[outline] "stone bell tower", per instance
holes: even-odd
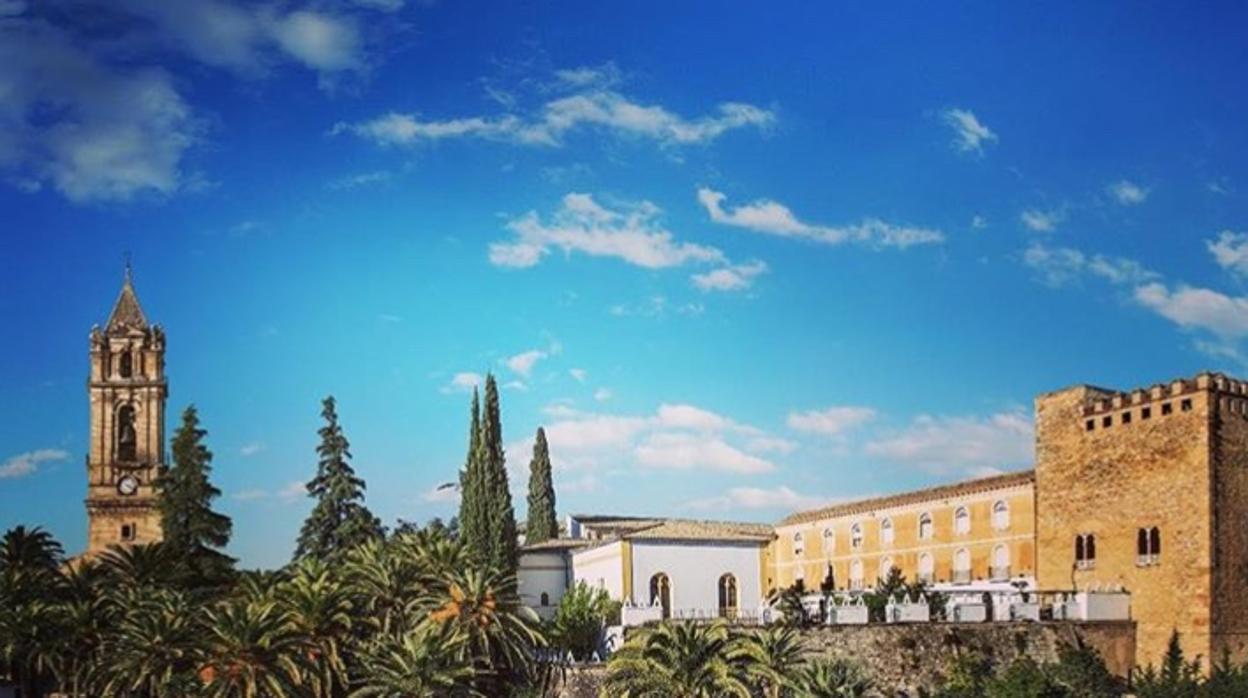
[[[133,287],[128,264],[122,287],[105,327],[93,326],[90,336],[90,374],[88,384],[90,407],[90,447],[87,461],[88,487],[86,506],[89,522],[87,554],[98,554],[111,546],[153,542],[161,540],[160,514],[156,507],[155,478],[164,466],[165,410],[167,387],[164,371],[165,336],[161,327],[148,324]]]

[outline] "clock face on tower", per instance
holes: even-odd
[[[117,488],[119,493],[126,496],[132,495],[137,491],[139,484],[136,478],[130,475],[126,475],[118,481]]]

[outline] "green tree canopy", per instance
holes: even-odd
[[[324,559],[337,555],[351,548],[382,536],[382,527],[378,518],[371,513],[364,504],[365,481],[357,475],[349,463],[351,456],[348,441],[339,423],[334,398],[330,395],[324,399],[322,414],[326,424],[318,431],[322,441],[317,449],[319,460],[317,474],[307,485],[308,495],[316,500],[316,504],[303,525],[298,541],[295,555],[296,559],[312,556]]]
[[[548,445],[544,429],[539,427],[536,434],[530,466],[530,477],[527,503],[528,509],[525,537],[526,543],[532,544],[558,537],[558,527],[552,471]]]
[[[235,561],[220,551],[230,540],[232,523],[229,517],[212,510],[212,502],[222,494],[210,481],[212,453],[203,442],[207,432],[201,428],[196,407],[190,404],[182,413],[182,421],[172,440],[173,465],[161,473],[156,482],[164,545],[168,553],[202,577],[217,578],[231,570]]]

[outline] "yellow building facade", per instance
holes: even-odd
[[[1218,374],[1204,374],[1126,391],[1081,385],[1037,396],[1035,406],[1036,440],[1035,469],[792,514],[776,525],[767,584],[770,593],[801,580],[807,589],[818,590],[831,567],[837,590],[869,588],[894,565],[910,580],[920,579],[956,591],[957,586],[1001,582],[1023,583],[1041,592],[1123,587],[1131,594],[1131,615],[1137,624],[1137,662],[1158,663],[1175,631],[1189,656],[1200,656],[1205,665],[1227,653],[1238,662],[1248,660],[1248,383]]]
[[[1030,470],[891,496],[870,499],[794,514],[777,524],[771,551],[772,565],[768,589],[787,588],[800,579],[807,589],[819,589],[831,567],[835,588],[845,590],[869,588],[896,566],[909,580],[921,579],[930,583],[970,583],[990,581],[1034,580],[1035,560],[1034,475]]]

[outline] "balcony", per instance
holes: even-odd
[[[1137,562],[1136,560],[1137,567],[1148,567],[1155,566],[1160,564],[1160,555],[1137,555]]]
[[[934,583],[934,577],[933,573],[928,573],[919,573],[917,576],[918,583],[919,582],[926,585],[930,585]]]
[[[1088,570],[1095,569],[1095,559],[1088,560],[1077,560],[1074,567],[1078,570]]]
[[[955,569],[953,572],[953,578],[952,580],[954,584],[969,584],[972,579],[972,574],[970,569],[960,570]]]
[[[992,566],[990,569],[990,581],[1005,581],[1009,579],[1011,575],[1010,567],[1007,565],[1005,566]]]

